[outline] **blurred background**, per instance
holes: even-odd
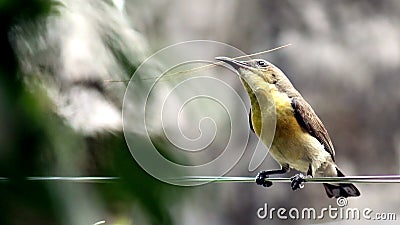
[[[375,1],[310,1],[255,0],[251,1],[209,0],[198,1],[168,0],[88,0],[84,1],[2,0],[0,4],[0,58],[0,220],[0,224],[230,224],[300,224],[319,223],[342,224],[364,224],[371,221],[322,220],[312,221],[259,220],[255,212],[266,203],[271,207],[317,207],[336,206],[336,201],[327,198],[321,185],[309,184],[302,191],[292,192],[287,184],[276,184],[267,190],[251,183],[237,184],[211,184],[194,187],[178,187],[161,182],[144,172],[132,157],[124,139],[121,114],[123,97],[128,82],[112,82],[128,80],[144,60],[156,51],[169,45],[189,40],[206,39],[227,43],[249,54],[292,42],[290,47],[261,56],[281,68],[322,119],[330,134],[336,149],[336,161],[347,175],[361,175],[400,174],[400,76],[400,2],[395,0]],[[399,217],[400,198],[397,194],[398,184],[358,184],[363,196],[349,200],[349,207],[370,208],[377,212],[395,212]],[[112,176],[121,177],[119,181],[96,183],[40,181],[26,181],[30,176]],[[248,164],[252,152],[246,151],[242,159],[228,174],[233,176],[256,176],[255,172],[248,172]],[[236,76],[228,80],[249,107],[245,92]],[[161,136],[151,139],[160,151],[168,155],[168,145]],[[279,168],[269,155],[259,169]],[[253,149],[258,139],[250,134],[247,148]],[[198,123],[192,123],[190,116],[182,119],[191,127],[198,127]],[[162,129],[156,126],[152,132],[162,134]],[[200,105],[196,110],[214,110]],[[380,221],[386,224],[397,224],[396,221]],[[216,144],[214,151],[221,151]]]

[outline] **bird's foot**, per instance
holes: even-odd
[[[265,187],[269,187],[272,186],[272,182],[270,181],[264,180],[270,176],[267,173],[267,171],[260,171],[256,177],[256,183],[259,185],[261,185]]]
[[[291,177],[291,186],[292,190],[295,190],[304,188],[305,178],[304,180],[305,176],[303,174],[299,173],[299,174],[294,175],[296,176]]]

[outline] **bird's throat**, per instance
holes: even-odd
[[[249,96],[251,103],[251,122],[254,129],[255,133],[259,136],[261,132],[261,111],[259,103],[257,100],[257,98],[254,92],[250,87],[247,82],[245,82],[242,78],[242,82]]]

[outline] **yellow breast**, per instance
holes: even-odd
[[[284,136],[288,138],[295,135],[299,133],[303,133],[304,132],[298,123],[294,115],[294,111],[291,105],[291,99],[287,95],[276,90],[271,91],[271,97],[274,99],[276,115],[276,136]],[[261,129],[261,115],[260,108],[252,106],[252,123],[254,128],[257,135],[260,135]]]
[[[270,149],[270,152],[273,158],[281,164],[288,164],[292,167],[300,171],[307,171],[311,158],[310,153],[319,152],[322,147],[320,143],[317,140],[302,129],[294,115],[294,111],[291,104],[291,100],[287,95],[276,90],[273,90],[271,94],[275,104],[276,114],[276,128],[273,143]],[[256,111],[257,112],[253,113],[252,118],[253,125],[257,134],[260,135],[261,127],[261,115],[256,115],[255,113],[260,113]]]

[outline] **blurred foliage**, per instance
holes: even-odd
[[[35,165],[37,161],[31,160],[38,157],[43,147],[49,143],[46,133],[45,115],[42,114],[42,109],[37,99],[31,93],[27,92],[22,83],[18,78],[18,68],[16,58],[9,41],[8,36],[10,29],[16,21],[23,19],[34,19],[49,12],[50,3],[46,1],[36,1],[11,0],[0,2],[0,103],[1,107],[0,122],[1,126],[0,131],[1,138],[0,145],[0,174],[4,177],[8,177],[14,181],[10,182],[5,182],[0,185],[0,209],[0,224],[20,224],[25,223],[28,218],[32,221],[43,221],[45,224],[53,219],[55,215],[52,206],[50,197],[44,185],[24,182],[23,177],[27,175],[40,174],[44,171]]]
[[[32,22],[48,15],[52,12],[54,2],[41,0],[9,0],[0,2],[0,45],[0,125],[0,176],[10,179],[6,181],[0,181],[0,224],[92,224],[105,218],[108,225],[111,221],[132,224],[136,222],[130,220],[131,210],[135,205],[139,206],[146,216],[142,216],[151,224],[172,224],[171,218],[168,213],[168,205],[166,197],[175,199],[176,188],[162,183],[148,175],[134,161],[125,143],[122,133],[104,134],[93,137],[85,137],[76,133],[58,116],[53,111],[54,106],[41,88],[29,89],[25,87],[16,58],[9,40],[9,32],[16,23],[28,21]],[[24,177],[35,176],[83,176],[82,175],[121,176],[121,181],[93,184],[38,182],[26,181]],[[106,42],[128,74],[132,74],[135,68],[125,54],[113,48],[113,40],[108,39]],[[87,210],[92,207],[104,208],[99,212],[105,212],[94,219],[89,217],[80,220],[78,214],[72,215],[67,211],[78,212]],[[89,190],[94,193],[96,199],[100,199],[100,206],[95,205],[90,198],[78,198]],[[68,203],[68,198],[73,199],[72,203]]]

